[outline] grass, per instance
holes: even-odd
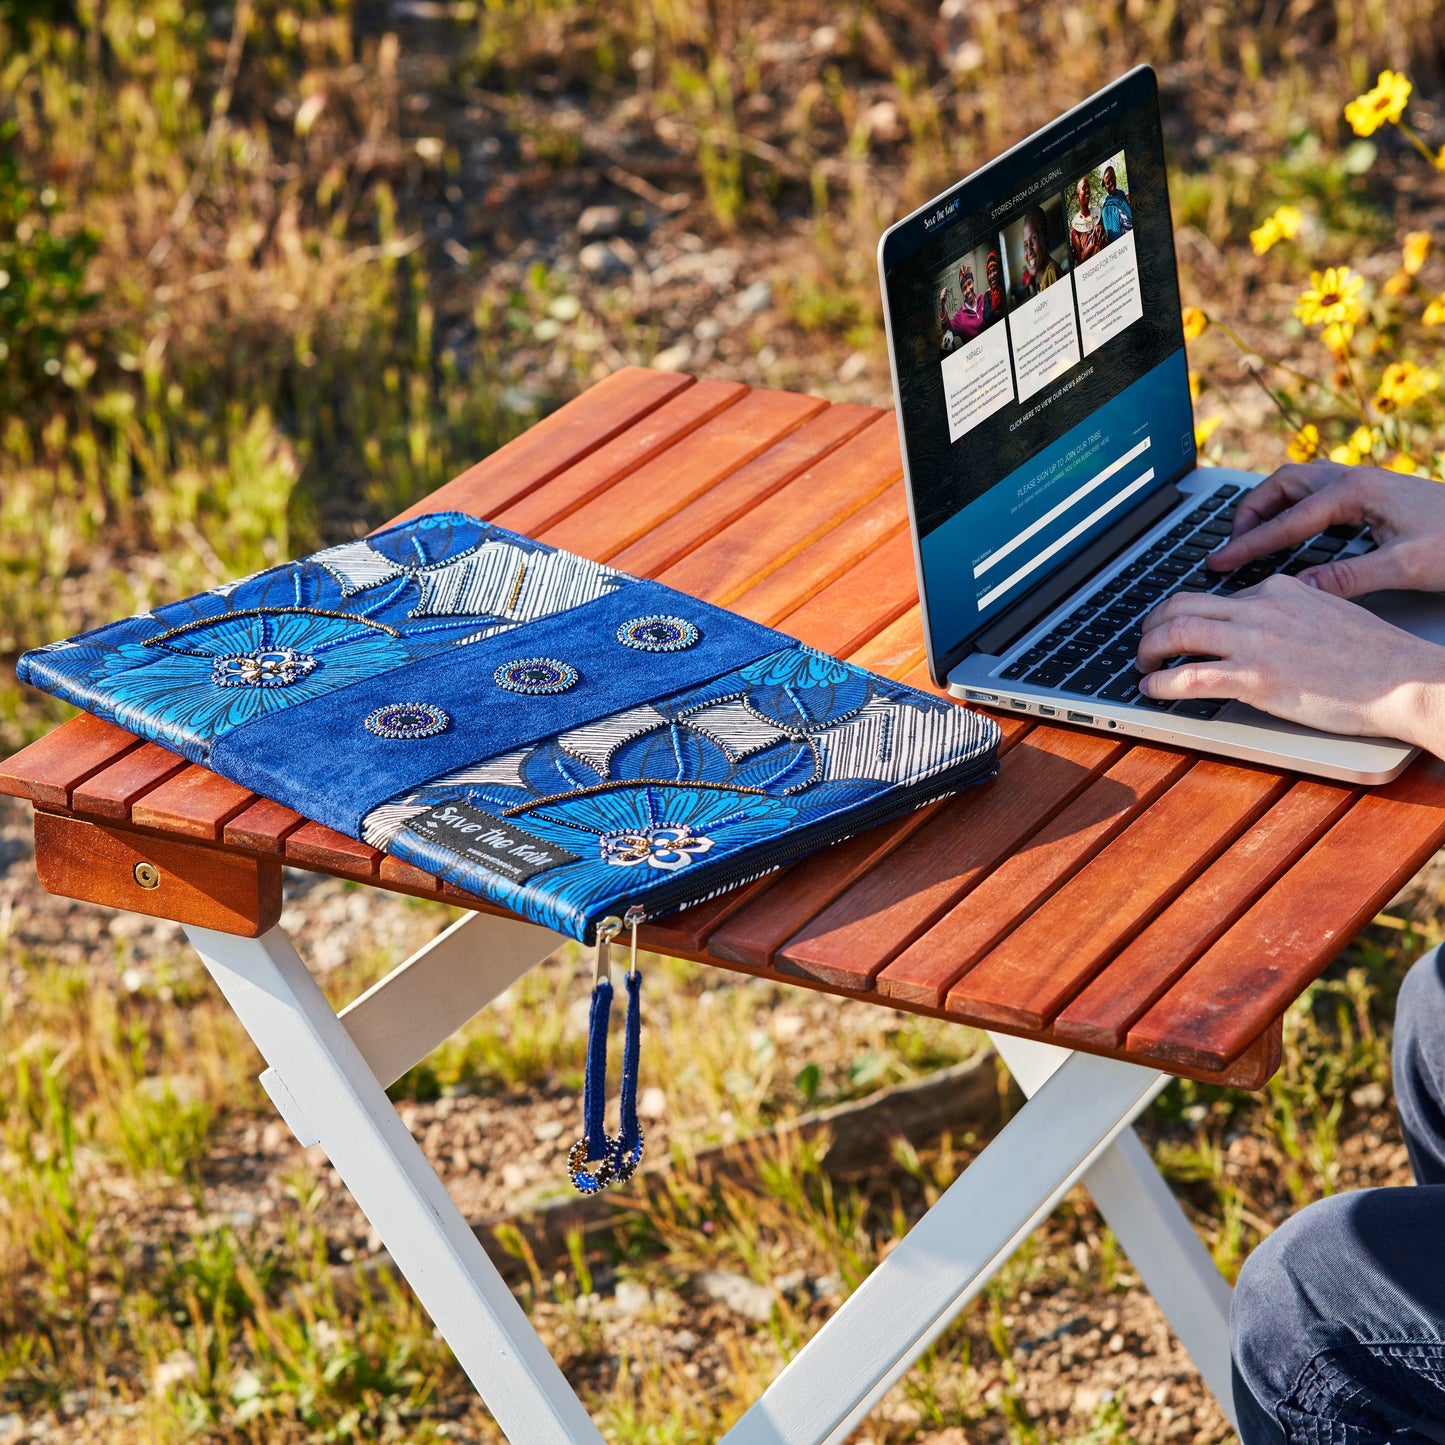
[[[717,373],[877,400],[886,396],[873,251],[882,225],[1130,63],[1152,59],[1164,73],[1186,300],[1231,303],[1242,338],[1330,381],[1330,365],[1287,315],[1308,266],[1347,260],[1372,278],[1368,365],[1421,345],[1418,309],[1440,282],[1438,255],[1399,297],[1385,291],[1400,231],[1439,222],[1439,197],[1393,132],[1354,142],[1339,109],[1385,63],[1412,71],[1431,116],[1439,0],[1236,10],[1185,0],[1164,3],[702,6],[695,0],[492,0],[450,6],[428,29],[376,34],[361,8],[309,0],[245,0],[216,12],[155,0],[0,5],[0,676],[0,751],[50,727],[62,710],[12,683],[19,650],[365,529],[427,492],[595,376],[691,337],[710,304],[654,281],[673,252],[731,251],[741,276],[770,281],[775,304],[742,323]],[[408,1291],[357,1247],[324,1166],[299,1160],[272,1193],[236,1204],[225,1171],[270,1120],[252,1047],[178,947],[20,945],[0,904],[7,981],[0,1008],[0,1409],[103,1441],[476,1440],[496,1433]],[[648,959],[648,1033],[676,1165],[560,1267],[503,1232],[523,1271],[522,1300],[613,1442],[714,1440],[983,1144],[972,1138],[898,1150],[861,1181],[832,1180],[820,1141],[754,1144],[724,1177],[696,1164],[707,1147],[967,1057],[978,1041],[963,1031],[869,1007],[833,1006],[821,1027],[812,995],[730,981],[686,963]],[[1378,920],[1288,1014],[1282,1070],[1259,1097],[1175,1083],[1151,1115],[1148,1142],[1226,1273],[1301,1203],[1387,1175],[1390,1014],[1404,968],[1445,933],[1441,896],[1427,878],[1406,910]],[[891,1394],[865,1427],[878,1445],[942,1438],[1103,1444],[1168,1434],[1160,1409],[1139,1393],[1066,1408],[1040,1391],[1038,1361],[1059,1356],[1085,1381],[1105,1355],[1068,1330],[1040,1344],[1041,1321],[1122,1310],[1138,1291],[1128,1263],[1081,1195],[1073,1197]],[[558,958],[392,1088],[408,1107],[496,1091],[521,1108],[541,1090],[577,1088],[582,1048],[575,959]],[[1215,460],[1270,466],[1280,458],[1287,425],[1217,331],[1193,347]],[[573,260],[576,207],[621,196],[636,259],[630,279],[588,277]],[[776,1289],[768,1321],[747,1326],[695,1297],[706,1270]],[[1303,241],[1255,258],[1247,232],[1280,202],[1307,212]],[[384,964],[380,947],[327,975],[336,1000],[366,987]],[[1267,374],[1286,415],[1323,402],[1284,373]],[[442,927],[441,909],[397,903],[412,934]],[[645,1289],[646,1304],[619,1316],[618,1282]],[[836,374],[857,353],[869,365],[851,392]]]

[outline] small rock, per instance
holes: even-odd
[[[807,1291],[808,1277],[805,1270],[799,1269],[780,1276],[774,1281],[774,1286],[778,1293],[785,1298],[792,1300],[802,1295]]]
[[[684,1354],[690,1353],[697,1348],[700,1343],[699,1337],[692,1331],[685,1329],[675,1332],[670,1338],[670,1342],[675,1349]]]
[[[829,55],[838,47],[840,37],[837,29],[831,25],[823,25],[816,28],[811,37],[811,45],[813,50],[820,55]]]
[[[564,1132],[565,1124],[560,1120],[553,1119],[538,1122],[534,1128],[534,1136],[538,1141],[545,1142],[556,1139]]]
[[[844,1292],[844,1286],[841,1276],[836,1273],[820,1277],[813,1281],[812,1292],[815,1299],[826,1299],[840,1298]]]
[[[564,323],[569,323],[576,320],[581,311],[581,304],[575,296],[567,295],[562,295],[553,299],[547,308],[549,317]]]
[[[773,1291],[743,1276],[723,1271],[707,1271],[694,1276],[692,1283],[705,1295],[745,1318],[761,1323],[767,1322],[771,1317],[774,1305]]]
[[[24,1419],[18,1414],[7,1414],[0,1417],[0,1445],[17,1445],[24,1435]]]
[[[184,1351],[176,1351],[155,1366],[152,1378],[153,1387],[157,1395],[164,1396],[174,1387],[197,1374],[197,1365],[194,1357]]]
[[[583,270],[599,280],[620,279],[628,274],[628,268],[619,256],[604,242],[597,241],[584,246],[578,255],[578,261]]]
[[[1119,1333],[1115,1333],[1109,1339],[1107,1348],[1110,1352],[1115,1354],[1122,1353],[1125,1347],[1125,1341],[1123,1335]]]
[[[1149,1397],[1151,1403],[1161,1407],[1168,1404],[1170,1393],[1170,1385],[1166,1382],[1156,1387],[1151,1393]]]
[[[744,314],[754,315],[768,309],[773,303],[773,294],[771,286],[767,281],[760,280],[749,285],[738,298],[738,306]]]
[[[659,370],[676,372],[684,370],[692,360],[693,350],[691,344],[685,340],[658,353],[653,360],[653,366]]]
[[[510,1192],[520,1191],[528,1182],[529,1176],[526,1170],[514,1162],[508,1162],[502,1166],[501,1178],[504,1189]]]
[[[1385,1100],[1385,1090],[1379,1082],[1373,1082],[1352,1090],[1350,1097],[1352,1104],[1363,1110],[1374,1110],[1383,1107]]]
[[[614,1307],[617,1314],[626,1316],[635,1315],[650,1305],[652,1301],[651,1292],[642,1284],[633,1280],[623,1280],[617,1284],[614,1296]]]
[[[868,357],[862,351],[854,351],[840,366],[838,372],[838,379],[846,383],[857,379],[866,371],[868,364]]]
[[[638,1114],[640,1118],[654,1121],[663,1119],[667,1112],[667,1102],[665,1093],[660,1087],[652,1086],[643,1091],[638,1103]]]
[[[1113,1391],[1107,1388],[1084,1386],[1076,1389],[1074,1399],[1077,1409],[1082,1412],[1091,1413],[1101,1405],[1113,1398]]]
[[[582,213],[577,223],[577,231],[582,237],[598,239],[614,236],[622,229],[624,217],[620,207],[613,205],[594,205],[586,208]]]
[[[902,139],[906,131],[896,106],[892,101],[882,100],[869,107],[864,114],[863,120],[871,140],[876,144],[892,144]]]
[[[714,318],[709,317],[701,320],[693,327],[693,334],[699,340],[705,342],[716,340],[723,333],[723,326]]]

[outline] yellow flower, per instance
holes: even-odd
[[[1185,340],[1192,340],[1202,335],[1209,325],[1209,318],[1199,307],[1189,306],[1183,308],[1182,317]]]
[[[1406,234],[1403,242],[1402,251],[1403,258],[1402,263],[1403,270],[1411,276],[1418,274],[1431,249],[1431,238],[1428,232],[1415,231]]]
[[[1347,444],[1363,458],[1369,457],[1373,452],[1377,438],[1375,432],[1372,428],[1362,425],[1355,430],[1349,438]]]
[[[1426,306],[1422,318],[1424,325],[1432,326],[1445,324],[1445,293],[1434,299]]]
[[[1349,353],[1349,346],[1355,329],[1351,323],[1331,323],[1325,326],[1321,334],[1321,341],[1336,359],[1344,359]]]
[[[1202,391],[1202,382],[1200,374],[1196,371],[1190,370],[1188,374],[1188,382],[1191,401],[1197,401]]]
[[[1287,455],[1292,462],[1302,463],[1313,459],[1319,454],[1320,438],[1317,426],[1312,423],[1305,423],[1291,440],[1287,449]]]
[[[1303,214],[1298,207],[1291,205],[1281,205],[1255,229],[1250,232],[1250,240],[1256,254],[1263,254],[1279,241],[1294,239],[1303,224]]]
[[[1438,383],[1438,376],[1432,372],[1424,370],[1412,361],[1404,360],[1387,365],[1377,388],[1376,405],[1382,412],[1406,408],[1413,404]]]
[[[1270,215],[1258,227],[1250,231],[1249,238],[1255,254],[1262,255],[1269,251],[1275,244],[1283,238],[1283,233],[1275,217]]]
[[[1363,287],[1363,278],[1353,274],[1347,265],[1311,273],[1311,286],[1302,293],[1294,308],[1295,315],[1307,325],[1338,323],[1353,325],[1363,318],[1364,310],[1357,296]]]
[[[1421,470],[1418,462],[1407,454],[1402,452],[1397,454],[1384,464],[1386,469],[1407,474],[1416,474]]]
[[[1413,277],[1406,269],[1396,271],[1384,284],[1382,290],[1385,295],[1392,297],[1400,297],[1408,294],[1413,285]]]
[[[1402,74],[1385,69],[1379,74],[1376,86],[1347,105],[1343,114],[1357,136],[1368,137],[1381,125],[1398,121],[1402,116],[1412,90],[1411,82]]]
[[[1196,447],[1202,450],[1223,421],[1221,417],[1215,416],[1202,419],[1197,423],[1195,430]]]
[[[1341,443],[1331,448],[1328,454],[1329,460],[1342,465],[1352,466],[1359,465],[1362,459],[1361,455],[1347,443]]]

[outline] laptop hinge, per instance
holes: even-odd
[[[1169,483],[1137,506],[1086,549],[1009,608],[1004,615],[973,638],[964,655],[981,652],[991,655],[1001,654],[1063,600],[1182,501],[1185,497],[1176,484]]]

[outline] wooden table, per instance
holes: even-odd
[[[1256,1089],[1278,1068],[1283,1011],[1445,838],[1445,766],[1423,758],[1391,785],[1365,790],[1004,716],[1001,778],[643,930],[646,947],[706,963],[986,1028],[1032,1100],[728,1435],[748,1441],[841,1440],[1077,1179],[1086,1183],[1227,1410],[1227,1290],[1128,1126],[1173,1074]],[[306,1143],[321,1142],[511,1439],[600,1439],[384,1096],[383,1088],[555,946],[559,939],[95,718],[80,715],[0,766],[0,789],[34,802],[37,870],[50,891],[181,921],[268,1061],[263,1081],[286,1121]],[[885,674],[928,689],[894,416],[868,407],[641,369],[619,371],[402,515],[454,507],[704,598]],[[477,910],[343,1011],[334,1015],[278,926],[283,862]]]

